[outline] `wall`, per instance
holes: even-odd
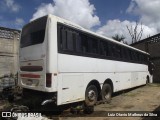
[[[6,74],[16,74],[18,69],[18,55],[19,43],[19,39],[20,31],[13,29],[11,29],[0,27],[0,77],[2,77]]]
[[[151,57],[151,61],[153,62],[155,66],[155,70],[153,74],[153,82],[157,82],[160,83],[160,34],[158,34],[153,36],[152,36],[146,39],[140,41],[136,43],[132,43],[134,44],[130,45],[141,50],[145,51],[149,53]]]

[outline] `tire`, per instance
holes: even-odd
[[[110,103],[111,101],[112,89],[110,85],[108,84],[104,84],[102,88],[102,98],[103,102]]]
[[[148,85],[150,80],[149,81],[149,76],[147,76],[146,79],[146,85]]]
[[[90,106],[94,106],[97,101],[98,95],[97,89],[95,85],[91,85],[87,87],[85,94],[85,106],[88,107]]]

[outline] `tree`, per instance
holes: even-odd
[[[132,43],[134,43],[140,41],[143,33],[143,31],[142,22],[140,26],[139,25],[139,24],[136,20],[136,24],[134,28],[133,27],[131,24],[130,28],[128,25],[126,26],[130,35],[132,39]],[[140,27],[140,31],[138,31],[138,27]]]
[[[114,36],[112,36],[113,39],[119,42],[124,42],[125,37],[122,35],[121,36],[117,34]]]
[[[129,45],[127,41],[123,41],[123,43]]]

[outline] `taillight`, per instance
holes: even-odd
[[[51,73],[47,73],[46,76],[46,87],[51,87],[52,79],[52,74]]]
[[[34,74],[20,74],[21,77],[34,78],[40,78],[40,75]]]

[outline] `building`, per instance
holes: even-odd
[[[0,28],[0,77],[2,77],[7,74],[9,75],[10,74],[16,74],[18,69],[18,55],[19,45],[19,41],[20,31],[18,30],[12,29],[1,27]]]
[[[160,84],[160,33],[158,34],[145,39],[132,44],[130,45],[141,50],[148,52],[151,56],[151,60],[154,64],[155,66],[155,70],[153,74],[153,82],[159,82]]]

